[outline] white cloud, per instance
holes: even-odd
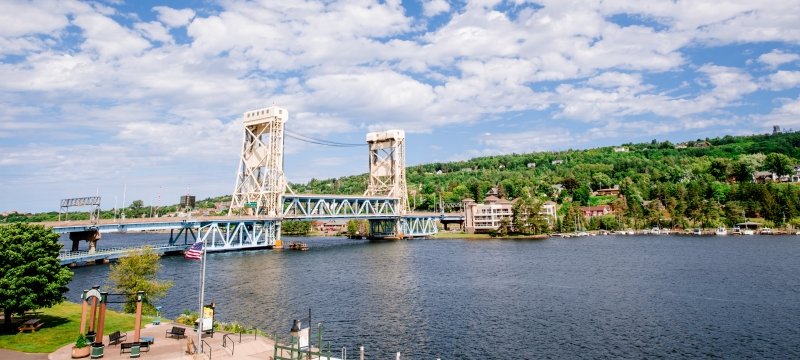
[[[541,128],[534,130],[509,133],[496,133],[482,135],[479,139],[479,144],[487,147],[480,152],[484,155],[509,153],[514,152],[519,153],[552,150],[566,144],[575,144],[576,139],[567,128]]]
[[[767,65],[771,68],[776,68],[783,64],[794,62],[800,59],[800,54],[790,53],[786,53],[778,49],[774,49],[771,52],[763,54],[758,57],[758,61]]]
[[[445,0],[424,0],[422,4],[423,6],[423,12],[426,17],[432,17],[442,13],[448,12],[450,11],[450,7],[449,3]]]
[[[165,43],[169,43],[173,42],[173,39],[166,28],[161,25],[161,23],[155,22],[150,22],[146,23],[135,23],[134,28],[142,33],[146,37],[151,40]]]
[[[67,18],[56,2],[49,2],[39,3],[24,1],[5,0],[0,3],[0,37],[7,37],[20,36],[30,34],[51,34],[67,26],[68,22]]]
[[[191,9],[176,9],[165,6],[155,6],[152,10],[156,12],[159,21],[170,27],[175,28],[187,25],[196,15],[195,11]]]
[[[758,125],[762,128],[768,128],[774,125],[779,125],[783,127],[800,126],[800,97],[792,100],[784,100],[782,105],[778,108],[775,109],[768,114],[759,116],[754,116],[753,119],[757,125]]]
[[[794,88],[800,86],[800,71],[788,71],[780,70],[775,73],[771,74],[767,77],[765,87],[771,90],[782,90]]]
[[[81,45],[82,49],[94,52],[102,58],[108,58],[124,56],[137,55],[152,45],[137,34],[121,25],[109,17],[96,13],[76,14],[73,24],[81,28],[86,39]]]

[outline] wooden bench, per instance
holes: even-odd
[[[130,353],[133,346],[137,344],[139,345],[140,352],[145,351],[145,352],[149,352],[149,342],[130,342],[128,343],[121,343],[120,346],[120,354],[127,353],[125,352]]]
[[[179,338],[179,339],[185,337],[185,331],[186,329],[181,327],[173,326],[172,329],[166,331],[166,333],[165,337],[171,337],[173,336]]]
[[[38,329],[43,326],[44,323],[39,319],[31,319],[26,321],[22,324],[22,325],[18,327],[19,332],[29,331],[34,332]]]
[[[127,334],[121,334],[119,330],[115,332],[110,334],[109,337],[109,345],[115,345],[122,342],[122,340],[125,340]]]

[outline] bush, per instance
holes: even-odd
[[[83,348],[87,346],[88,346],[87,340],[84,334],[79,334],[76,340],[75,345],[76,348]]]

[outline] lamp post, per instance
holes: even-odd
[[[201,353],[203,352],[202,339],[204,312],[204,287],[206,267],[206,245],[205,238],[203,238],[202,257],[202,265],[200,285],[199,307],[200,309],[199,321],[197,330],[198,334],[198,339],[197,344],[199,347]],[[200,233],[198,230],[198,236]]]
[[[293,359],[294,346],[296,342],[297,343],[298,349],[298,359],[300,359],[299,344],[300,321],[300,320],[296,319],[293,321],[293,325],[290,331],[291,341],[290,359]]]

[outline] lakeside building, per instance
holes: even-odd
[[[595,206],[581,207],[581,211],[584,217],[590,217],[588,218],[606,215],[613,213],[612,207],[608,205],[598,205],[600,206]]]
[[[620,194],[620,192],[619,185],[614,185],[614,187],[610,188],[599,189],[595,191],[594,190],[594,195],[597,196],[615,196]]]
[[[505,220],[510,224],[513,216],[512,207],[512,203],[505,199],[501,199],[493,195],[486,197],[483,203],[478,203],[474,200],[470,198],[462,200],[465,217],[465,229],[467,233],[486,232],[498,230]]]
[[[555,224],[557,217],[557,203],[553,201],[548,200],[542,204],[541,210],[538,214],[544,215],[549,225]]]

